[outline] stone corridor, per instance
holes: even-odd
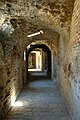
[[[11,109],[8,114],[4,120],[71,120],[70,117],[70,116],[66,107],[65,108],[65,104],[63,98],[60,93],[59,89],[56,83],[49,79],[41,79],[41,80],[29,82],[31,83],[27,86],[25,86],[17,100],[14,105]]]
[[[57,120],[80,120],[80,0],[0,0],[0,120]],[[45,72],[46,75],[42,74],[38,72]],[[38,73],[35,77],[35,69]]]

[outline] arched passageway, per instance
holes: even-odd
[[[48,120],[54,119],[69,120],[71,115],[71,120],[80,120],[80,18],[80,0],[0,0],[0,118],[1,120],[5,117],[10,109],[9,115],[4,119],[12,120],[13,119],[36,119],[40,120],[50,119]],[[39,70],[44,69],[42,70],[47,72],[52,79],[47,78],[44,82],[44,79],[40,77],[41,81],[35,81],[35,77],[31,76],[33,80],[29,82],[29,74],[28,69],[35,68]],[[45,53],[48,58],[44,61],[48,64],[42,64],[46,70],[41,67],[41,57],[40,55],[41,51]],[[36,47],[30,51],[29,58],[26,53],[27,53],[27,49],[28,45]],[[46,47],[39,47],[42,46],[46,46],[50,50],[50,54],[48,54],[49,51],[42,49]],[[65,108],[64,102],[67,103]],[[31,57],[35,55],[37,57]],[[66,106],[69,109],[67,111]],[[50,66],[49,61],[51,61]],[[11,106],[13,108],[10,110]],[[62,93],[63,98],[61,96]],[[34,60],[32,59],[37,58]],[[69,114],[70,113],[70,117]]]
[[[58,61],[57,56],[58,58],[57,53],[57,51],[55,46],[54,45],[54,44],[49,45],[43,41],[38,41],[38,44],[36,40],[36,42],[33,42],[27,46],[27,47],[24,51],[24,65],[25,73],[24,71],[25,80],[25,84],[26,82],[28,83],[30,79],[30,75],[32,75],[29,73],[35,73],[37,70],[39,74],[36,74],[40,76],[41,76],[40,72],[41,74],[42,72],[42,76],[43,76],[51,78],[54,82],[55,80],[56,82],[58,74],[57,73],[57,63]],[[36,77],[37,79],[37,76]]]
[[[46,43],[42,41],[38,42],[38,44],[36,40],[36,42],[29,44],[24,51],[24,78],[23,78],[24,80],[23,84],[26,84],[23,89],[20,95],[17,100],[12,104],[12,108],[11,110],[5,118],[4,120],[10,119],[8,120],[17,119],[15,120],[21,119],[40,120],[48,120],[59,119],[63,120],[61,119],[67,120],[65,119],[71,120],[69,113],[65,105],[64,100],[59,91],[57,78],[58,78],[57,68],[58,60],[58,56],[56,47],[52,43],[51,45]],[[39,56],[39,62],[37,59]],[[41,62],[40,60],[41,57]],[[37,61],[38,63],[35,62]],[[41,67],[40,65],[41,63]],[[53,46],[55,47],[52,47]]]
[[[35,72],[33,73],[38,72],[37,74],[38,78],[39,76],[50,77],[51,79],[51,52],[47,46],[45,45],[37,44],[35,45],[31,45],[31,46],[28,50],[28,46],[27,48],[27,52],[28,66],[27,71],[28,69],[28,79],[30,79],[30,75],[29,77],[30,73],[33,74],[32,70],[33,71]]]

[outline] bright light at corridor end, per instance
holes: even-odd
[[[40,31],[29,35],[26,37],[31,37],[41,34],[43,34],[43,31],[41,29]]]

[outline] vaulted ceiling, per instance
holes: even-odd
[[[65,33],[69,32],[70,28],[71,18],[74,6],[74,0],[0,0],[0,30],[4,32],[10,36],[10,34],[12,34],[17,28],[17,33],[19,30],[19,34],[21,32],[25,34],[30,34],[37,31],[42,30],[44,31],[45,35],[42,39],[47,39],[49,38],[51,39],[54,38],[55,40],[55,37],[53,37],[54,36],[58,36],[58,34],[60,31],[64,31],[64,33]],[[50,38],[50,37],[51,35],[52,37]]]

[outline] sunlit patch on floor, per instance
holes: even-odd
[[[11,106],[15,107],[19,107],[23,106],[23,102],[19,101],[16,101],[16,102],[11,105]]]

